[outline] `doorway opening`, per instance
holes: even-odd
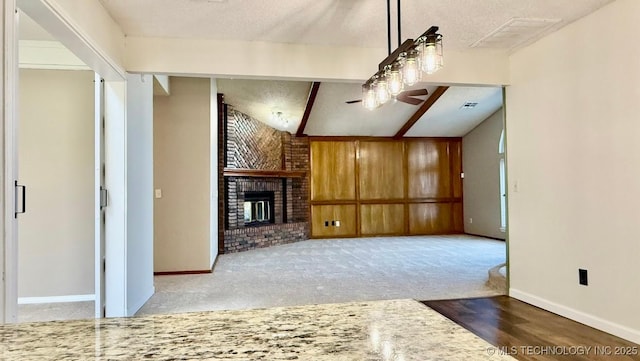
[[[18,217],[18,322],[45,321],[60,319],[89,318],[94,317],[94,250],[95,242],[94,207],[94,163],[95,73],[27,15],[21,12],[18,31],[19,44],[18,109],[17,165],[20,182],[24,187],[23,199],[26,207]],[[52,51],[58,52],[65,59],[51,59]]]

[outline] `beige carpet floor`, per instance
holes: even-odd
[[[487,285],[489,269],[506,261],[505,242],[465,235],[458,236],[398,237],[320,240],[312,240],[240,253],[220,255],[213,274],[168,276],[156,276],[155,281],[156,293],[137,314],[150,314],[194,311],[244,309],[343,302],[411,298],[419,300],[430,300],[487,296],[504,294],[506,290],[495,289]]]
[[[263,308],[267,307],[410,298],[424,300],[476,297],[504,294],[506,290],[493,288],[487,285],[489,269],[506,261],[505,242],[478,237],[461,235],[457,236],[386,237],[351,239],[313,240],[239,253],[220,255],[214,273],[197,275],[155,276],[156,292],[137,315],[195,311]],[[89,318],[93,316],[93,302],[67,304],[19,305],[19,322]]]

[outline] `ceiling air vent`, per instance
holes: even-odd
[[[519,18],[518,18],[513,18],[469,46],[473,48],[493,48],[512,49],[533,42],[541,37],[556,24],[560,23],[562,19]]]
[[[478,104],[478,102],[466,102],[459,108],[462,109],[468,109],[475,108]]]

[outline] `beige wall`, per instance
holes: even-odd
[[[500,231],[501,224],[499,162],[500,157],[498,152],[500,138],[503,127],[503,109],[501,108],[469,133],[463,137],[463,167],[465,175],[463,184],[464,188],[464,229],[466,233],[496,238],[505,239],[505,233]]]
[[[24,70],[20,71],[19,90],[19,183],[27,185],[27,212],[19,217],[19,274],[18,285],[20,297],[39,297],[94,294],[94,119],[94,73],[89,71]]]
[[[640,99],[640,42],[634,40],[640,31],[640,0],[617,0],[588,16],[513,54],[511,58],[512,86],[507,88],[506,102],[509,203],[509,223],[511,295],[640,343],[640,313],[637,308],[640,297],[640,242],[638,234],[640,215],[640,122],[636,105]],[[578,285],[578,267],[589,271],[589,287]],[[594,29],[605,31],[606,36],[594,41]]]
[[[154,205],[154,271],[161,272],[204,270],[210,269],[210,200],[210,79],[170,77],[171,95],[154,97],[154,188],[162,190],[162,198],[156,198]]]

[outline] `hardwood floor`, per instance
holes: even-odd
[[[640,360],[640,346],[614,336],[506,296],[496,297],[422,302],[490,343],[497,347],[486,352],[508,354],[519,360],[612,360],[617,361]]]

